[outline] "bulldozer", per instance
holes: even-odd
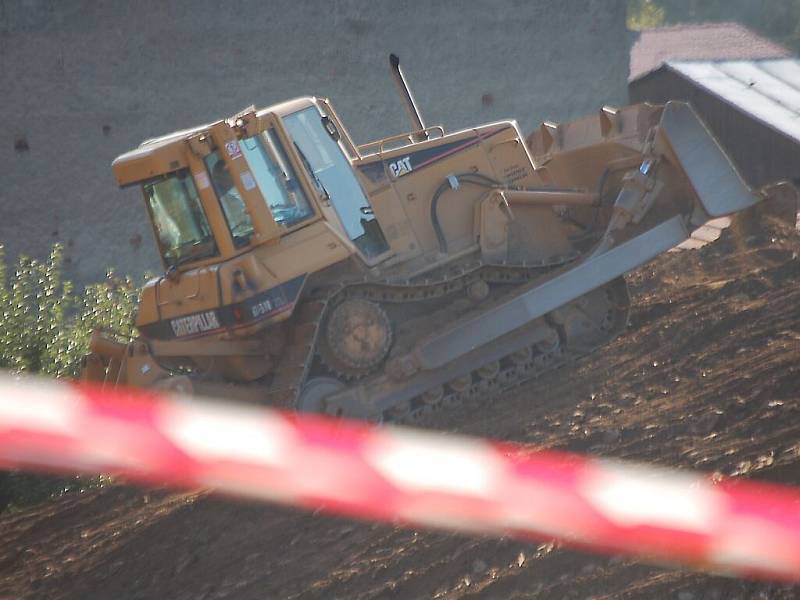
[[[108,385],[156,387],[187,392],[223,385],[247,389],[257,401],[278,407],[372,420],[411,421],[438,409],[496,393],[573,360],[609,342],[628,325],[629,299],[624,275],[678,245],[698,246],[715,239],[732,214],[754,207],[763,197],[751,190],[688,103],[603,108],[593,115],[568,123],[544,123],[525,138],[514,120],[495,122],[453,132],[425,124],[397,57],[390,55],[391,72],[412,125],[412,130],[360,145],[353,141],[328,98],[302,97],[262,109],[250,107],[228,118],[147,141],[113,161],[113,172],[120,186],[140,186],[165,272],[144,285],[136,317],[137,338],[120,339],[110,332],[95,331],[83,365],[82,378]]]

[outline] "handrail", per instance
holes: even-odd
[[[406,139],[408,140],[408,145],[414,144],[413,140],[414,136],[423,135],[428,135],[432,132],[437,131],[441,134],[437,137],[444,137],[445,133],[443,126],[439,125],[435,125],[419,130],[398,134],[357,146],[358,152],[362,152],[369,148],[377,146],[379,147],[378,153],[383,152],[385,144],[395,141]]]

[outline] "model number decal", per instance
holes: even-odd
[[[251,313],[254,318],[267,314],[287,304],[283,298],[277,298],[275,299],[266,299],[255,304],[251,309]]]
[[[405,157],[397,160],[388,164],[389,169],[393,177],[397,178],[403,175],[412,171],[410,156]]]
[[[219,328],[220,324],[217,315],[215,311],[207,311],[207,312],[171,320],[170,323],[175,336],[180,337],[213,330]]]

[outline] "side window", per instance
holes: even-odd
[[[240,147],[250,169],[275,221],[288,227],[294,225],[311,216],[313,211],[309,202],[286,155],[282,144],[272,130],[268,130],[264,133],[240,140]]]
[[[218,152],[216,151],[205,157],[205,163],[211,178],[213,186],[219,200],[234,242],[235,247],[240,247],[248,243],[254,232],[254,228],[245,204],[228,171],[224,161],[219,156]]]
[[[143,185],[146,202],[152,218],[158,241],[165,263],[170,267],[216,255],[217,247],[207,219],[200,202],[193,180],[188,171],[184,169],[156,181],[148,182]]]

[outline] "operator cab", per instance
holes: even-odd
[[[281,238],[324,217],[368,264],[374,264],[388,253],[389,247],[345,151],[350,138],[342,139],[337,127],[312,98],[302,98],[260,111],[249,109],[234,118],[144,142],[139,148],[116,159],[112,167],[121,186],[141,184],[164,266],[168,272],[212,264],[240,254],[257,245],[280,242]]]

